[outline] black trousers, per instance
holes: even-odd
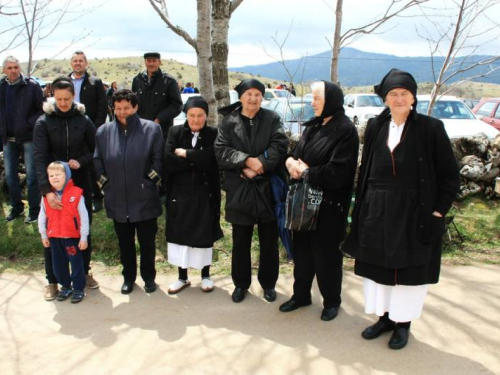
[[[137,275],[137,266],[136,255],[135,238],[136,232],[140,250],[140,270],[141,276],[144,281],[150,281],[154,280],[156,276],[155,261],[155,252],[156,254],[155,240],[157,232],[157,218],[151,219],[133,223],[120,223],[114,220],[114,225],[115,231],[118,237],[120,252],[120,258],[123,268],[122,273],[126,282],[135,282]]]
[[[324,241],[326,234],[320,234],[315,231],[310,232],[293,232],[294,287],[293,299],[301,303],[311,303],[311,289],[314,276],[316,276],[320,292],[323,297],[323,304],[325,308],[335,307],[340,306],[341,302],[342,269],[343,263],[343,256],[339,248],[339,241],[334,238],[330,237],[328,241]]]
[[[275,221],[267,223],[258,223],[258,231],[260,248],[258,278],[259,282],[263,289],[272,289],[275,287],[279,274],[278,232],[277,223]],[[251,283],[251,244],[254,225],[240,225],[232,224],[233,247],[232,254],[232,277],[234,285],[239,288],[248,289]]]

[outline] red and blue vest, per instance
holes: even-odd
[[[78,211],[78,207],[83,191],[81,188],[74,186],[73,181],[70,179],[67,183],[62,194],[62,202],[63,208],[62,210],[52,209],[49,205],[46,197],[44,197],[44,202],[47,221],[46,222],[47,236],[50,238],[80,238],[80,216]]]

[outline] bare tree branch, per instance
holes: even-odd
[[[168,14],[168,8],[167,10],[166,0],[149,0],[150,4],[160,17],[167,25],[173,32],[181,37],[190,45],[197,51],[197,44],[195,39],[191,37],[188,33],[179,26],[174,25],[171,21]]]

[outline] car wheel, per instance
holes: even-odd
[[[357,117],[355,117],[353,118],[353,122],[357,127],[359,125],[359,121]]]

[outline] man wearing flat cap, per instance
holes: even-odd
[[[144,54],[146,70],[138,74],[133,80],[132,87],[132,91],[136,93],[139,99],[139,106],[137,114],[141,118],[153,121],[160,124],[163,134],[165,140],[167,136],[168,130],[173,124],[173,119],[181,112],[182,102],[176,80],[170,74],[162,72],[160,68],[161,62],[161,55],[156,52],[149,52]]]

